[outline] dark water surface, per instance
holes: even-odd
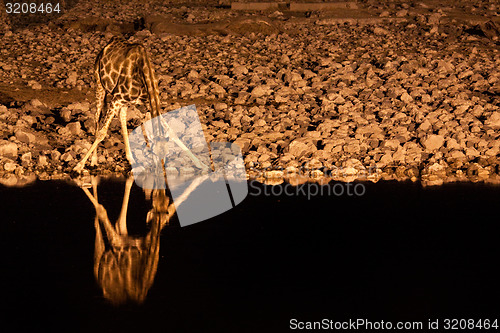
[[[20,331],[49,332],[142,332],[151,329],[161,332],[288,332],[291,318],[303,321],[319,321],[326,318],[338,321],[361,318],[377,321],[415,320],[427,323],[428,319],[445,318],[492,318],[500,313],[498,264],[500,256],[499,219],[500,187],[477,184],[454,184],[424,189],[419,184],[388,182],[366,183],[364,196],[315,195],[309,199],[301,193],[291,196],[265,196],[264,190],[270,193],[270,186],[253,183],[248,197],[237,207],[215,218],[182,228],[174,217],[161,233],[158,264],[155,278],[142,305],[114,305],[103,297],[103,290],[94,277],[95,209],[82,189],[65,183],[40,181],[23,188],[0,187],[1,207],[2,276],[8,280],[3,283],[2,312]],[[131,192],[128,217],[129,233],[147,232],[144,221],[151,204],[145,200],[143,191],[134,185]],[[124,181],[102,181],[99,187],[99,201],[107,210],[110,220],[116,220],[123,201]]]

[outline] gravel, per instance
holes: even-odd
[[[359,18],[359,11],[347,11],[356,21],[340,19],[330,12],[235,12],[211,2],[201,2],[194,7],[179,6],[145,7],[133,1],[125,5],[82,1],[53,21],[21,28],[2,16],[6,29],[0,31],[1,54],[0,67],[0,86],[0,176],[8,180],[12,174],[27,177],[33,174],[42,179],[67,177],[93,141],[95,100],[93,96],[94,80],[92,70],[95,57],[115,30],[125,32],[148,49],[159,80],[160,97],[165,111],[196,103],[207,141],[234,141],[241,147],[249,177],[269,182],[312,180],[322,182],[332,179],[347,181],[391,179],[419,181],[428,186],[454,181],[481,181],[497,183],[500,179],[499,101],[500,85],[500,66],[498,28],[499,6],[487,1],[466,1],[454,7],[452,2],[404,4],[399,2],[379,3],[373,1],[359,2],[358,7],[372,16]],[[128,172],[130,168],[125,157],[118,119],[112,122],[108,136],[98,149],[99,165],[91,173]],[[130,108],[129,129],[139,126],[144,108]],[[133,22],[147,22],[135,32]]]

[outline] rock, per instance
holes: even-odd
[[[48,165],[48,161],[47,157],[43,155],[39,155],[38,161],[38,165],[39,167],[43,167]]]
[[[406,103],[410,103],[414,100],[413,99],[406,91],[400,96],[401,101],[405,102]]]
[[[421,97],[422,104],[423,103],[428,103],[432,102],[432,99],[430,95],[428,94],[423,94]]]
[[[349,154],[355,154],[359,153],[361,148],[359,142],[359,140],[354,139],[350,139],[352,140],[347,141],[343,148],[344,151]]]
[[[16,143],[9,141],[5,140],[1,140],[0,143],[0,156],[4,156],[11,159],[17,159],[18,151],[18,147]]]
[[[41,84],[34,80],[30,80],[28,83],[28,87],[29,85],[32,89],[37,90],[41,90],[42,88]]]
[[[214,104],[214,108],[216,111],[220,111],[225,110],[229,107],[228,106],[226,103],[218,102]]]
[[[447,140],[446,145],[448,149],[460,149],[462,148],[455,138],[450,138],[448,139]]]
[[[244,66],[240,65],[233,67],[233,74],[237,76],[244,75],[248,74],[248,69]]]
[[[21,161],[23,166],[25,167],[31,164],[32,158],[32,156],[31,152],[26,152],[28,153],[24,153],[21,157]]]
[[[454,149],[454,151],[453,149],[449,155],[452,159],[459,160],[466,160],[466,156],[462,151]]]
[[[445,141],[445,138],[441,135],[436,135],[435,134],[428,136],[423,142],[423,146],[425,147],[427,151],[432,152],[442,147]]]
[[[432,13],[428,18],[427,23],[430,25],[435,25],[439,24],[440,20],[440,19],[442,15],[441,13]]]
[[[350,159],[345,161],[342,163],[342,167],[340,170],[336,170],[332,173],[340,173],[342,176],[351,178],[347,181],[352,181],[360,177],[362,177],[366,176],[366,169],[362,163],[362,162],[357,159]]]
[[[386,140],[384,144],[384,147],[387,147],[391,149],[392,150],[397,150],[397,149],[400,145],[400,144],[399,140],[395,139],[389,139],[391,140]]]
[[[257,98],[260,97],[267,95],[270,93],[270,89],[268,86],[264,85],[259,85],[254,88],[251,93],[252,96]]]
[[[69,152],[65,152],[65,153],[61,155],[60,159],[63,161],[68,162],[73,160],[74,159],[71,153]]]
[[[193,80],[200,78],[199,77],[199,73],[195,70],[193,69],[188,73],[187,78]]]
[[[67,110],[68,109],[72,111],[72,114],[85,113],[89,112],[90,110],[90,103],[88,102],[76,102],[67,106]]]
[[[337,104],[341,104],[340,105],[345,103],[345,99],[340,95],[336,95],[334,99],[332,99],[333,103]]]
[[[50,155],[52,160],[55,161],[59,161],[61,156],[61,153],[59,151],[55,150],[50,153]]]
[[[484,168],[480,164],[476,163],[471,163],[468,168],[467,170],[467,174],[470,180],[474,181],[483,181],[489,177],[489,173],[488,169]]]
[[[15,132],[15,134],[16,138],[20,141],[27,144],[31,144],[35,142],[36,140],[36,139],[35,135],[26,131],[22,130],[19,130]]]
[[[489,126],[495,129],[496,129],[500,128],[500,112],[496,111],[489,116],[485,122],[485,125]]]
[[[454,72],[455,68],[455,67],[450,61],[440,60],[438,62],[437,68],[438,72],[443,73],[450,73]]]
[[[407,15],[408,14],[408,10],[406,9],[402,9],[396,12],[396,14],[397,17],[403,17]]]
[[[289,144],[288,151],[291,154],[297,158],[299,158],[307,154],[317,150],[315,146],[312,144],[312,140],[305,140],[301,138],[302,139],[297,139],[293,141]]]
[[[76,71],[72,71],[68,74],[68,78],[66,80],[66,84],[70,85],[71,86],[75,86],[77,82],[78,76]]]
[[[285,64],[290,63],[290,58],[285,54],[284,54],[280,57],[279,61],[280,63]]]
[[[4,164],[4,170],[8,172],[11,172],[15,170],[18,166],[16,163],[10,162],[8,162]]]
[[[251,140],[248,138],[238,138],[233,142],[239,146],[242,152],[242,153],[246,153],[249,149],[250,148]]]
[[[386,35],[390,32],[389,31],[383,28],[379,27],[375,27],[373,31],[376,35]]]
[[[66,122],[70,122],[70,121],[72,117],[72,111],[66,108],[62,108],[60,112],[60,117]]]
[[[380,159],[378,164],[380,164],[383,168],[383,166],[390,165],[393,161],[392,155],[389,153],[385,153]]]
[[[78,122],[72,122],[66,125],[66,127],[69,132],[70,133],[75,136],[77,136],[81,134],[81,126],[80,122],[76,121]]]
[[[427,119],[425,119],[420,125],[418,129],[424,132],[428,132],[431,128],[432,130],[432,125],[430,121]]]

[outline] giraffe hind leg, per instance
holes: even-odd
[[[207,170],[211,169],[197,158],[184,144],[178,137],[161,115],[159,117],[161,124],[162,127],[167,131],[169,138],[173,140],[190,158],[197,167],[203,170]]]

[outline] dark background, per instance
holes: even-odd
[[[500,188],[476,184],[451,184],[433,188],[423,188],[418,184],[389,182],[375,184],[365,183],[366,193],[361,197],[314,196],[309,200],[301,194],[290,197],[249,196],[236,208],[212,219],[182,229],[176,220],[162,231],[158,272],[144,305],[114,306],[104,299],[93,275],[94,228],[93,223],[94,209],[81,189],[61,182],[39,182],[24,188],[0,188],[2,216],[1,235],[4,256],[2,270],[6,281],[3,285],[2,311],[19,331],[126,332],[156,329],[162,332],[289,332],[289,320],[295,318],[301,321],[319,321],[326,318],[338,321],[361,318],[377,321],[417,320],[426,323],[429,318],[492,318],[499,313],[498,260],[500,253],[497,211]],[[123,182],[103,181],[99,188],[99,198],[113,221],[119,213],[124,186]],[[134,185],[129,207],[129,227],[139,230],[148,209],[142,191]],[[255,182],[253,188],[266,186]]]

